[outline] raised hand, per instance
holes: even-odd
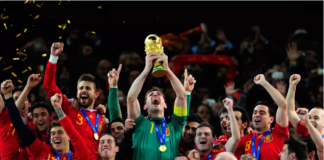
[[[107,116],[103,115],[102,116],[102,120],[104,123],[106,127],[107,129],[109,124],[109,119],[105,117]]]
[[[228,111],[232,111],[233,109],[233,100],[228,98],[225,98],[223,101],[223,103],[225,107]]]
[[[234,89],[235,87],[235,83],[233,82],[229,82],[225,85],[224,86],[226,93],[226,95],[232,97],[234,93],[235,93],[240,89]]]
[[[61,108],[62,100],[62,95],[57,93],[51,97],[51,102],[52,106],[56,109]]]
[[[264,75],[262,74],[258,74],[260,75],[257,75],[254,79],[255,84],[262,85],[262,86],[268,83],[267,82],[265,79]]]
[[[40,76],[39,78],[37,74],[33,74],[29,76],[27,83],[27,87],[30,89],[31,89],[38,85],[42,79]]]
[[[159,58],[161,56],[159,55],[158,55],[153,52],[149,52],[146,56],[145,60],[146,58],[145,68],[150,70],[151,68],[152,70],[153,62],[153,61]]]
[[[277,90],[284,96],[286,96],[286,84],[282,81],[278,81],[276,85],[277,85]]]
[[[71,107],[74,109],[79,109],[79,103],[77,99],[72,98],[71,100],[70,98],[71,103]]]
[[[136,121],[132,119],[126,119],[125,124],[125,131],[127,132],[131,130],[132,128],[133,130],[133,127],[137,124],[133,123]]]
[[[159,57],[156,61],[157,62],[163,62],[163,66],[166,70],[169,66],[168,65],[168,56],[163,53],[161,53],[160,52]]]
[[[177,157],[173,160],[186,160],[188,159],[184,156],[179,156],[181,157]]]
[[[97,108],[96,106],[96,110],[99,110],[101,115],[104,115],[106,113],[106,109],[104,105],[100,104]]]
[[[190,151],[188,156],[190,159],[191,160],[200,160],[200,158],[199,151],[194,149]]]
[[[290,62],[297,62],[295,61],[299,58],[299,54],[297,50],[297,43],[295,42],[290,43],[292,44],[288,44],[288,47],[286,47],[287,56]]]
[[[248,127],[246,133],[246,134],[250,134],[254,133],[254,130],[250,127]]]
[[[294,85],[295,86],[300,82],[301,76],[298,74],[293,74],[290,78],[289,83],[291,84],[289,85]]]
[[[4,97],[8,96],[12,96],[12,92],[14,88],[13,84],[11,80],[5,80],[5,81],[1,83],[1,89],[2,93],[6,96]],[[9,98],[11,97],[6,97]]]
[[[51,54],[54,56],[59,56],[62,52],[64,47],[64,43],[58,42],[56,42],[52,44],[51,49]]]
[[[116,72],[115,68],[111,71],[108,73],[108,79],[109,85],[113,87],[117,87],[118,82],[119,78],[119,76],[122,66],[122,64],[120,64],[118,69]]]
[[[300,119],[301,119],[305,122],[309,120],[308,111],[308,109],[304,108],[298,108],[297,111],[296,111]]]
[[[191,76],[193,75],[189,75],[188,77],[187,70],[188,69],[185,69],[184,76],[185,76],[184,81],[184,87],[187,92],[192,92],[193,89],[196,81],[195,81],[194,77]]]

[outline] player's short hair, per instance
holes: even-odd
[[[307,147],[308,151],[308,153],[309,153],[313,151],[315,151],[316,153],[317,149],[317,148],[314,142],[311,138],[310,136],[305,136],[301,137],[298,137],[297,139],[305,143]]]
[[[36,108],[41,108],[39,107],[45,108],[48,112],[49,115],[52,115],[52,110],[51,106],[44,102],[36,102],[31,108],[32,117],[33,115],[34,117],[33,112]]]
[[[58,121],[55,121],[51,122],[49,129],[49,134],[51,139],[51,133],[50,135],[51,131],[52,128],[61,126],[60,122]]]
[[[125,127],[125,123],[123,119],[119,117],[118,117],[114,119],[110,122],[109,121],[108,128],[108,132],[110,132],[111,125],[116,122],[119,122],[122,123]]]
[[[95,87],[95,91],[98,92],[100,88],[99,84],[95,77],[93,75],[89,74],[84,74],[80,76],[78,80],[78,84],[82,81],[86,81],[94,83]]]
[[[219,118],[220,118],[221,114],[223,114],[228,113],[227,109],[224,107],[222,108],[221,109],[218,114]]]
[[[156,91],[160,92],[163,96],[164,99],[165,97],[165,96],[161,89],[157,87],[152,87],[151,89],[147,91],[145,95],[145,99],[144,104],[146,104],[147,96],[150,92]]]
[[[13,96],[15,93],[15,92],[19,92],[17,91],[23,92],[24,88],[24,86],[22,85],[18,85],[20,86],[15,87],[12,92]],[[28,93],[27,98],[29,102],[30,100],[30,96]]]
[[[99,139],[99,142],[102,137],[107,135],[113,137],[115,144],[115,146],[118,146],[116,138],[109,133],[105,133],[102,135],[101,136]]]
[[[272,105],[266,101],[258,101],[254,106],[254,108],[259,105],[263,105],[268,107],[270,117],[275,117],[275,113],[273,109],[274,108],[273,105]]]
[[[247,126],[244,130],[244,132],[245,134],[250,123],[249,113],[243,108],[242,107],[234,106],[233,109],[233,111],[237,111],[241,112],[241,119],[242,123],[247,122]]]
[[[186,122],[196,122],[200,124],[203,122],[202,118],[196,113],[192,113],[194,114],[190,114],[188,117],[187,115]]]
[[[215,135],[215,131],[213,126],[205,122],[202,122],[197,128],[197,130],[202,127],[206,127],[210,128],[212,132],[212,136],[214,137]]]
[[[288,147],[288,154],[293,153],[297,154],[296,155],[296,159],[299,160],[304,160],[306,159],[308,154],[307,150],[307,146],[302,142],[298,140],[293,138],[289,138],[288,140],[284,140],[286,141],[283,143],[288,145],[287,149]]]

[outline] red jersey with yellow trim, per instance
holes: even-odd
[[[224,152],[225,152],[225,149],[223,148],[219,150],[215,149],[212,150],[212,158],[211,156],[210,160],[214,160],[217,156],[219,153]],[[200,156],[200,160],[206,160],[208,158],[209,154],[208,155]],[[191,158],[187,157],[188,160],[191,160],[189,159]],[[196,149],[197,151],[197,148]]]
[[[297,125],[297,127],[296,132],[303,137],[308,136],[309,136],[308,130],[305,123],[301,120],[300,121]]]
[[[43,143],[43,142],[36,138],[34,142],[29,146],[28,145],[27,150],[33,154],[35,158],[35,160],[57,160],[53,152],[53,150],[52,146],[47,145]],[[59,156],[61,160],[68,160],[68,154],[60,154]],[[71,156],[71,160],[73,160],[77,159],[73,153],[71,153],[72,157]]]
[[[97,152],[98,146],[98,140],[94,140],[94,132],[89,124],[86,119],[81,112],[80,109],[75,109],[71,108],[71,103],[68,98],[64,95],[63,97],[62,108],[64,112],[71,120],[75,128],[81,135],[91,151],[92,152]],[[55,80],[56,69],[57,70],[56,64],[52,64],[51,62],[48,62],[46,68],[43,86],[49,97],[51,97],[57,93],[63,95],[59,88],[57,86]],[[90,120],[95,127],[96,116],[97,110],[91,111],[84,109]],[[101,116],[99,116],[98,132],[99,138],[104,133],[106,129]]]
[[[288,139],[289,130],[289,126],[285,127],[281,127],[280,125],[276,123],[274,128],[273,128],[271,133],[265,136],[261,145],[259,160],[280,160],[279,154],[281,151],[284,145],[284,141]],[[248,154],[246,153],[253,155],[251,145],[252,139],[254,135],[255,134],[257,134],[255,138],[255,151],[257,152],[258,145],[263,134],[251,133],[252,134],[245,135],[243,138],[242,136],[240,141],[235,152],[235,155],[238,160],[243,154]]]
[[[20,147],[20,142],[18,134],[15,129],[10,119],[8,109],[6,106],[0,114],[0,146],[1,160],[27,160],[27,155],[26,150]]]

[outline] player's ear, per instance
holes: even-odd
[[[164,103],[164,108],[167,109],[167,105],[168,104]]]
[[[247,124],[247,122],[245,122],[243,123],[244,129],[248,127]]]
[[[290,159],[295,159],[296,158],[296,154],[295,153],[291,153],[289,156]]]
[[[270,117],[270,123],[273,123],[274,121],[274,117]]]
[[[100,92],[98,91],[97,90],[95,98],[99,97],[100,96]]]
[[[147,110],[147,106],[145,104],[143,108],[145,110]]]
[[[119,147],[117,145],[115,151],[116,153],[119,152]]]
[[[315,151],[313,151],[309,154],[309,158],[313,158],[315,155]]]

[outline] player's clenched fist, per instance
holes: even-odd
[[[52,44],[51,49],[51,54],[54,56],[59,56],[62,52],[64,47],[64,43],[60,42],[56,42]]]

